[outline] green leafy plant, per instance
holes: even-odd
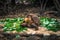
[[[20,38],[20,35],[17,34],[16,37],[17,39]]]
[[[27,28],[26,27],[22,27],[21,24],[23,23],[24,19],[25,18],[16,18],[10,19],[12,18],[8,18],[6,19],[4,25],[5,23],[3,30],[6,31],[12,31],[16,30],[18,32],[25,30],[27,30]]]
[[[7,31],[14,31],[14,30],[18,32],[20,32],[24,30],[27,30],[27,28],[20,25],[23,23],[24,19],[25,18],[7,18],[4,20],[0,22],[4,22],[4,26],[3,30],[6,32]],[[41,26],[47,28],[49,30],[56,31],[60,30],[60,22],[58,21],[56,20],[58,19],[52,18],[42,17],[41,16],[40,21]]]
[[[57,19],[53,18],[42,17],[41,19],[40,17],[40,21],[41,25],[42,26],[48,29],[49,30],[56,31],[60,30],[60,22],[57,21]]]

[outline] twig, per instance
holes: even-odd
[[[60,11],[59,3],[58,0],[53,0],[53,1],[55,5],[57,10]]]
[[[46,2],[44,4],[43,10],[45,10],[48,0],[46,0]]]

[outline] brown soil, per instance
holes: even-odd
[[[40,28],[37,30],[30,28],[29,27],[27,31],[20,32],[12,31],[14,32],[9,32],[7,33],[3,32],[2,27],[4,25],[0,25],[1,26],[0,29],[0,40],[60,40],[60,31],[55,32],[51,31],[49,31],[46,29],[42,27],[38,27]],[[31,13],[35,14],[39,16],[40,16],[39,13],[40,8],[39,7],[35,8],[29,8],[22,10],[17,11],[16,9],[15,15],[12,11],[11,14],[10,14],[6,16],[1,17],[3,16],[0,17],[1,18],[3,19],[4,17],[4,19],[8,17],[10,18],[19,17],[23,17],[28,14]],[[22,37],[16,38],[16,37],[17,34],[21,36]],[[42,37],[42,35],[43,35],[43,36]]]

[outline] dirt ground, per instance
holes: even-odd
[[[6,33],[2,32],[1,27],[0,30],[0,40],[60,40],[60,31],[55,32],[49,31],[48,31],[44,28],[39,27],[39,30],[36,31],[33,29],[28,28],[28,30],[24,32],[18,33],[14,31],[15,32],[10,33]],[[0,16],[1,19],[10,18],[20,17],[24,17],[28,14],[32,13],[37,15],[40,16],[41,16],[40,13],[40,8],[39,7],[33,8],[35,7],[31,8],[25,8],[17,10],[13,11],[15,12],[10,12],[9,14],[4,16]],[[20,34],[20,37],[16,38],[17,33],[19,36]],[[42,35],[43,33],[43,37]],[[58,18],[58,17],[57,16],[57,18]],[[33,32],[33,33],[32,34],[32,32]],[[26,33],[27,33],[27,34],[26,35]],[[30,34],[31,34],[31,35],[30,36]],[[37,34],[39,35],[36,35]],[[21,36],[21,35],[22,35],[23,36]]]

